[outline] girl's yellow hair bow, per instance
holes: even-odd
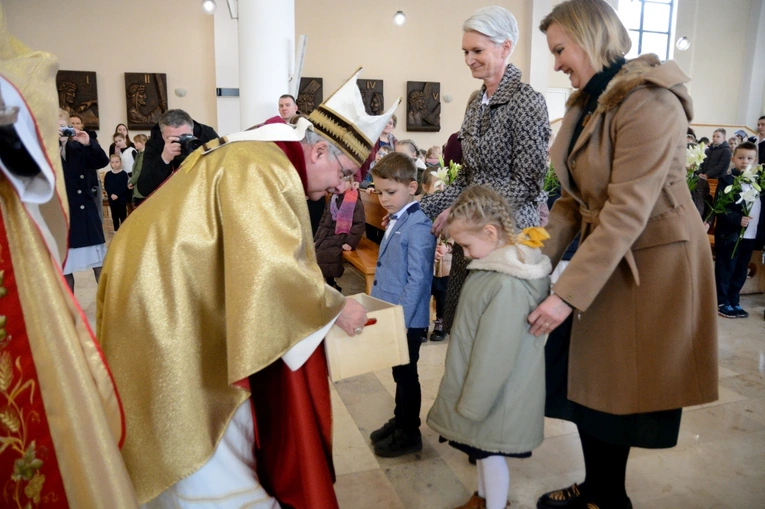
[[[522,244],[534,248],[541,248],[543,245],[543,241],[548,239],[551,237],[543,227],[530,227],[522,230],[516,237],[515,244]]]

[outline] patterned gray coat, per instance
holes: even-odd
[[[539,204],[546,199],[541,191],[546,170],[547,147],[551,131],[545,98],[529,85],[521,82],[521,72],[513,64],[508,65],[496,91],[489,100],[488,105],[482,106],[482,93],[469,106],[459,134],[463,155],[463,169],[453,184],[442,192],[422,197],[421,209],[433,220],[444,210],[448,209],[464,188],[472,184],[484,185],[497,191],[507,200],[515,212],[516,225],[519,229],[539,225]]]
[[[529,85],[521,82],[521,71],[511,64],[506,69],[498,87],[486,106],[482,106],[482,93],[469,106],[459,134],[463,155],[463,168],[454,183],[441,192],[424,196],[420,204],[423,211],[433,220],[443,211],[449,208],[462,191],[471,184],[485,185],[500,193],[508,202],[514,211],[515,226],[520,229],[540,225],[539,204],[547,198],[541,191],[547,167],[546,163],[548,143],[551,131],[545,98]],[[444,314],[444,331],[450,332],[459,296],[467,274],[466,261],[461,248],[455,244]],[[484,84],[481,92],[487,91]]]

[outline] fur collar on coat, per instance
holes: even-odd
[[[511,244],[495,250],[483,258],[470,261],[467,270],[484,270],[504,273],[520,279],[531,280],[547,277],[552,272],[551,260],[537,248],[531,248],[527,246]]]

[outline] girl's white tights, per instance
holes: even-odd
[[[507,502],[509,491],[510,476],[508,467],[504,456],[491,456],[485,459],[477,461],[478,483],[478,495],[486,500],[486,509],[505,509]]]

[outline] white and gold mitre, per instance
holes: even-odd
[[[363,68],[359,68],[352,77],[319,106],[311,112],[308,118],[314,126],[315,131],[330,140],[342,150],[349,158],[360,166],[364,163],[369,156],[373,147],[401,100],[399,97],[390,109],[380,116],[371,116],[366,113],[361,94],[356,82]]]

